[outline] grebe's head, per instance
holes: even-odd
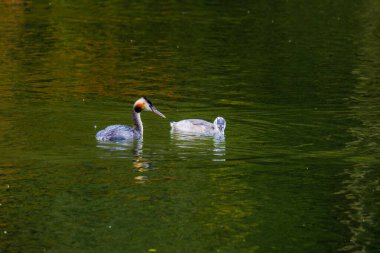
[[[214,121],[214,123],[213,123],[215,127],[215,129],[217,129],[220,133],[224,134],[224,131],[226,127],[226,122],[224,118],[222,117],[217,117]]]
[[[151,111],[158,115],[159,116],[163,118],[167,118],[165,116],[154,107],[152,103],[149,99],[145,97],[142,97],[136,101],[133,107],[134,111],[138,113],[139,113],[144,110],[145,111]]]

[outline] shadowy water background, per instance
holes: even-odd
[[[380,102],[380,5],[375,1],[254,1],[197,1],[190,3],[167,1],[1,1],[0,8],[0,252],[379,252],[380,178],[379,166]],[[101,144],[95,141],[95,132],[111,124],[131,124],[131,108],[134,100],[146,95],[168,119],[162,119],[148,112],[142,114],[145,130],[144,140],[122,145]],[[200,138],[170,134],[169,122],[186,118],[200,118],[213,121],[216,116],[222,116],[227,120],[226,139]]]

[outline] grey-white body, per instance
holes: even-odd
[[[172,131],[178,132],[195,133],[209,135],[220,134],[224,135],[224,131],[226,127],[226,121],[221,117],[217,117],[213,123],[200,119],[187,119],[176,122],[171,122]]]
[[[127,125],[111,125],[102,130],[99,131],[96,135],[96,139],[99,141],[108,141],[115,142],[122,141],[135,138],[140,138],[142,137],[142,133],[132,128]]]

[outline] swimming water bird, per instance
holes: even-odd
[[[99,131],[96,135],[96,139],[99,141],[105,141],[120,142],[136,138],[138,139],[143,137],[143,126],[140,115],[141,111],[151,111],[163,118],[166,118],[162,113],[157,110],[149,99],[145,97],[142,97],[136,101],[133,106],[132,115],[133,120],[134,124],[132,128],[126,125],[113,125],[109,126],[104,129]]]
[[[218,117],[213,121],[215,122],[211,123],[201,119],[187,119],[176,122],[171,122],[170,124],[172,128],[172,131],[180,132],[195,133],[210,135],[219,134],[224,135],[224,131],[226,127],[226,122],[224,118],[222,117]]]

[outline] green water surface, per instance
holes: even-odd
[[[20,1],[0,0],[0,252],[258,252],[262,253],[275,252],[380,252],[380,147],[380,5],[378,1],[189,1]],[[97,131],[111,124],[132,124],[131,111],[134,100],[146,95],[167,118],[163,119],[143,111],[144,139],[122,145],[98,143],[94,137]],[[225,138],[192,138],[170,134],[169,122],[189,118],[199,118],[212,121],[222,115],[227,121]]]

